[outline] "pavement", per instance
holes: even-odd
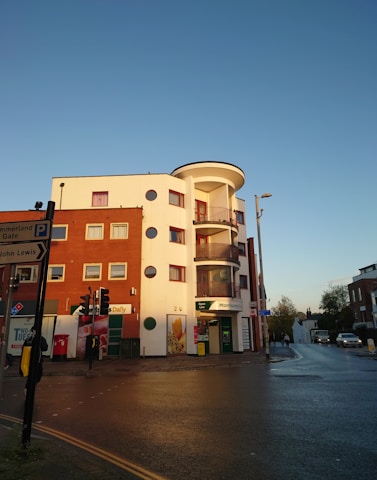
[[[21,426],[8,421],[0,416],[0,476],[2,480],[48,480],[52,479],[57,480],[87,480],[88,476],[93,479],[110,480],[127,480],[139,478],[162,479],[157,476],[135,476],[126,472],[105,459],[86,452],[63,441],[39,432],[35,429],[32,433],[30,446],[27,450],[21,448]],[[164,371],[191,370],[210,368],[230,368],[234,366],[248,366],[279,362],[295,357],[294,349],[277,344],[270,346],[270,354],[268,360],[264,351],[256,352],[246,351],[242,353],[234,353],[219,355],[193,356],[183,354],[164,357],[154,357],[123,359],[114,359],[94,360],[90,369],[88,361],[83,361],[72,359],[58,361],[51,359],[45,359],[43,364],[44,376],[82,376],[101,375],[112,376]],[[9,377],[18,377],[19,359],[15,359],[14,364],[5,371],[4,388]],[[4,400],[0,400],[1,407]]]

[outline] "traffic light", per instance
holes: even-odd
[[[99,314],[102,315],[108,315],[109,311],[109,303],[110,299],[108,295],[109,293],[109,289],[104,288],[100,286],[99,305]]]
[[[90,296],[91,295],[87,294],[79,297],[84,301],[80,303],[81,308],[79,311],[79,313],[83,315],[88,316],[90,312]]]

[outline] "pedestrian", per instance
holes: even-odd
[[[13,365],[14,360],[13,359],[13,355],[9,353],[6,353],[6,362],[4,368],[6,370],[10,367],[14,366]]]
[[[30,385],[31,377],[30,379],[29,371],[31,348],[35,345],[36,339],[36,330],[35,326],[33,326],[28,336],[25,340],[22,349],[20,367],[20,375],[27,376],[27,379],[25,389],[25,395]],[[40,347],[38,353],[36,369],[36,374],[35,381],[37,384],[41,380],[43,373],[43,356],[42,352],[48,351],[48,345],[46,340],[41,334],[40,341]]]
[[[290,338],[288,334],[286,333],[284,337],[284,341],[286,346],[288,347],[290,343]]]
[[[284,339],[285,335],[284,337],[284,332],[282,332],[280,338],[281,345],[283,348],[284,344]]]

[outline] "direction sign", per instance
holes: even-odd
[[[47,252],[47,248],[43,242],[31,242],[25,243],[4,245],[0,245],[0,264],[13,264],[24,263],[37,262],[41,261]]]
[[[10,243],[27,241],[34,240],[48,240],[50,237],[50,222],[47,220],[39,220],[35,221],[31,221],[6,223],[0,223],[0,243]]]
[[[259,315],[262,316],[270,316],[271,314],[270,310],[259,310]]]

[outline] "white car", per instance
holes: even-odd
[[[361,347],[363,346],[362,342],[359,337],[355,335],[352,333],[339,333],[336,339],[337,348],[338,347]]]

